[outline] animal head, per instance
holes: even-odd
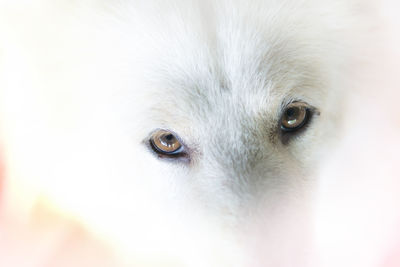
[[[275,229],[295,235],[294,228],[304,229],[301,223],[308,213],[306,208],[313,182],[311,177],[316,164],[337,132],[341,95],[346,86],[345,78],[348,60],[347,3],[322,1],[192,1],[106,2],[89,3],[41,6],[33,13],[54,19],[52,25],[36,19],[12,32],[2,29],[8,38],[3,47],[9,57],[5,64],[8,74],[4,88],[3,114],[12,114],[3,117],[4,136],[10,137],[5,146],[6,153],[15,166],[10,175],[36,189],[29,203],[41,195],[86,221],[128,243],[137,238],[144,247],[154,246],[154,239],[162,247],[161,236],[168,241],[178,228],[183,229],[180,238],[185,241],[192,235],[201,236],[220,226],[232,229],[257,221],[257,229],[268,229],[269,241]],[[13,75],[16,71],[24,77],[23,84]],[[27,29],[35,33],[26,35]]]

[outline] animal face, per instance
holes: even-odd
[[[133,128],[142,130],[136,142],[140,140],[147,150],[143,152],[152,166],[157,166],[162,174],[172,174],[171,183],[188,183],[190,187],[183,190],[200,197],[202,203],[209,202],[209,206],[235,213],[244,208],[251,206],[261,198],[276,194],[283,195],[292,190],[299,191],[324,147],[328,142],[339,117],[338,100],[344,85],[344,77],[337,72],[346,63],[339,46],[346,46],[332,39],[340,33],[323,14],[326,7],[311,8],[294,3],[246,3],[238,1],[221,4],[206,4],[194,3],[197,8],[191,10],[193,3],[176,7],[167,7],[159,18],[149,17],[150,25],[143,23],[141,17],[133,22],[144,28],[135,38],[136,62],[141,62],[138,78],[141,86],[127,89],[126,94],[143,91],[140,95],[131,100],[130,106],[148,104],[128,120],[132,123],[138,116],[140,120]],[[181,150],[176,154],[163,153],[153,142],[159,132],[170,134]],[[289,121],[293,118],[298,127],[291,127]]]
[[[247,233],[262,229],[267,232],[265,240],[277,240],[272,237],[274,231],[285,232],[296,237],[306,228],[308,198],[312,197],[313,170],[335,134],[340,111],[339,99],[346,85],[345,66],[348,61],[345,22],[348,4],[340,2],[314,1],[237,1],[117,2],[100,1],[95,4],[62,3],[39,7],[27,17],[44,16],[55,20],[51,26],[38,18],[20,27],[2,31],[10,38],[3,44],[9,58],[3,63],[9,74],[4,83],[4,135],[9,137],[5,150],[17,167],[13,174],[17,180],[34,180],[35,192],[29,202],[41,195],[93,225],[121,240],[140,239],[144,247],[170,239],[169,229],[183,228],[182,243],[190,236],[204,234],[215,228],[231,237],[235,231]],[[17,71],[24,77],[21,83],[12,73]],[[297,243],[283,238],[283,244]],[[148,229],[144,236],[142,229]]]

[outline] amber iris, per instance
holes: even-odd
[[[169,131],[165,130],[158,130],[152,135],[150,140],[151,144],[156,151],[163,154],[173,154],[177,153],[181,150],[182,146],[182,145],[173,133]]]

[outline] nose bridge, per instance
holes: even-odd
[[[202,118],[201,122],[203,130],[202,137],[200,141],[203,156],[202,160],[207,171],[206,175],[229,186],[231,191],[235,191],[246,192],[246,187],[250,186],[255,167],[263,156],[263,150],[266,144],[262,142],[264,135],[260,132],[259,119],[252,109],[248,107],[249,103],[244,97],[230,92],[225,92],[221,97],[212,99],[215,109],[209,111],[207,118]]]
[[[254,166],[260,158],[261,151],[259,138],[251,127],[249,119],[249,124],[244,124],[243,121],[246,118],[240,118],[231,113],[230,116],[225,116],[222,122],[216,127],[212,127],[213,130],[207,132],[210,141],[205,148],[210,159],[222,169],[227,175],[234,176],[245,176],[249,174]]]
[[[260,183],[268,174],[260,172],[259,164],[265,167],[269,164],[267,159],[265,163],[261,163],[268,154],[265,150],[269,147],[263,143],[263,135],[257,133],[257,128],[256,121],[244,113],[239,114],[229,113],[231,114],[219,115],[214,122],[211,118],[207,123],[201,141],[202,157],[201,162],[203,179],[212,184],[213,192],[217,195],[226,195],[232,197],[229,205],[229,210],[234,211],[238,211],[245,205],[255,197]],[[221,203],[222,207],[227,204]],[[211,198],[216,196],[211,194]]]

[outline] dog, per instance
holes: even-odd
[[[347,95],[351,88],[360,27],[355,1],[232,0],[110,1],[28,1],[23,4],[2,2],[1,27],[1,138],[5,170],[3,192],[4,225],[23,225],[37,217],[43,222],[55,217],[54,227],[35,228],[28,231],[64,233],[73,226],[58,227],[64,220],[81,226],[93,236],[111,247],[113,261],[90,262],[95,266],[196,266],[319,266],[315,237],[315,206],[321,178],[333,172],[326,163],[344,134],[343,125]],[[85,266],[80,246],[71,245],[50,260],[39,261],[31,266]],[[18,260],[11,257],[9,265],[18,266]],[[86,244],[78,234],[76,244]],[[73,256],[63,257],[69,250]]]

